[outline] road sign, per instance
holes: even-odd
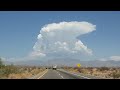
[[[77,67],[80,67],[81,66],[80,62],[78,65],[77,63]]]

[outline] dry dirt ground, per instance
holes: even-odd
[[[44,71],[45,69],[46,68],[36,67],[21,67],[11,66],[7,67],[9,66],[1,68],[0,69],[1,73],[0,71],[0,79],[26,79],[30,77],[32,77],[38,74],[39,73]]]
[[[75,67],[74,68],[72,67],[65,67],[67,68],[63,68],[68,71],[73,72],[81,73],[94,76],[101,77],[102,80],[102,78],[109,79],[120,79],[120,68],[116,68],[110,67],[112,68],[104,67],[98,67],[100,68],[96,67],[86,67],[88,68],[84,67],[79,68]]]

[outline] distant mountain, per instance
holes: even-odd
[[[13,62],[4,60],[3,62],[5,65],[9,65],[13,64]]]
[[[92,67],[104,67],[102,66],[111,67],[120,67],[120,61],[114,61],[110,60],[106,61],[95,60],[89,61],[83,61],[75,59],[69,59],[71,58],[67,59],[62,59],[64,58],[58,59],[57,58],[55,59],[49,60],[45,61],[47,60],[43,61],[39,60],[34,60],[24,61],[14,62],[15,65],[22,65],[37,66],[42,66],[51,65],[49,66],[56,64],[59,66],[63,65],[68,66],[76,66],[77,63],[79,63],[83,66]]]
[[[23,65],[36,66],[48,66],[49,64],[49,66],[57,64],[58,66],[65,65],[70,66],[74,66],[78,63],[80,63],[80,60],[76,60],[62,59],[53,59],[51,60],[47,60],[43,61],[39,60],[35,60],[23,61],[14,62],[15,65]]]
[[[43,66],[44,64],[45,63],[39,60],[30,60],[28,61],[18,61],[13,63],[16,65],[22,65],[35,66]]]
[[[102,66],[111,67],[120,67],[120,61],[114,61],[110,60],[106,61],[94,60],[88,61],[84,61],[76,59],[72,59],[68,58],[70,59],[58,59],[50,60],[49,63],[50,64],[65,65],[70,66],[76,66],[79,62],[82,66],[93,67],[104,67]]]
[[[83,66],[94,67],[105,67],[103,66],[108,67],[120,67],[120,61],[111,61],[113,60],[103,61],[95,60],[93,61],[81,61],[81,63]]]

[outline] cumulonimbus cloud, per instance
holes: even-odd
[[[68,55],[72,57],[73,54],[79,55],[83,54],[92,55],[92,50],[87,47],[87,46],[83,44],[81,40],[77,39],[77,37],[91,32],[95,30],[96,30],[96,25],[94,25],[88,22],[82,21],[84,22],[72,21],[70,22],[66,22],[54,23],[48,24],[42,27],[40,31],[40,33],[37,38],[37,42],[35,44],[33,48],[33,52],[29,54],[31,55],[29,56],[42,57],[47,56],[51,56],[55,57],[57,54],[57,56]]]

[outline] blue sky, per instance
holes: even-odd
[[[37,36],[39,33],[41,28],[46,24],[52,23],[56,23],[64,21],[68,22],[73,21],[86,21],[96,25],[96,31],[83,35],[79,37],[81,41],[91,49],[92,49],[93,53],[94,54],[93,59],[98,58],[113,56],[119,56],[120,54],[120,39],[119,41],[120,33],[120,12],[118,11],[23,11],[0,11],[0,56],[3,57],[12,58],[19,57],[23,57],[27,55],[28,55],[28,53],[32,51],[34,45],[37,40]]]

